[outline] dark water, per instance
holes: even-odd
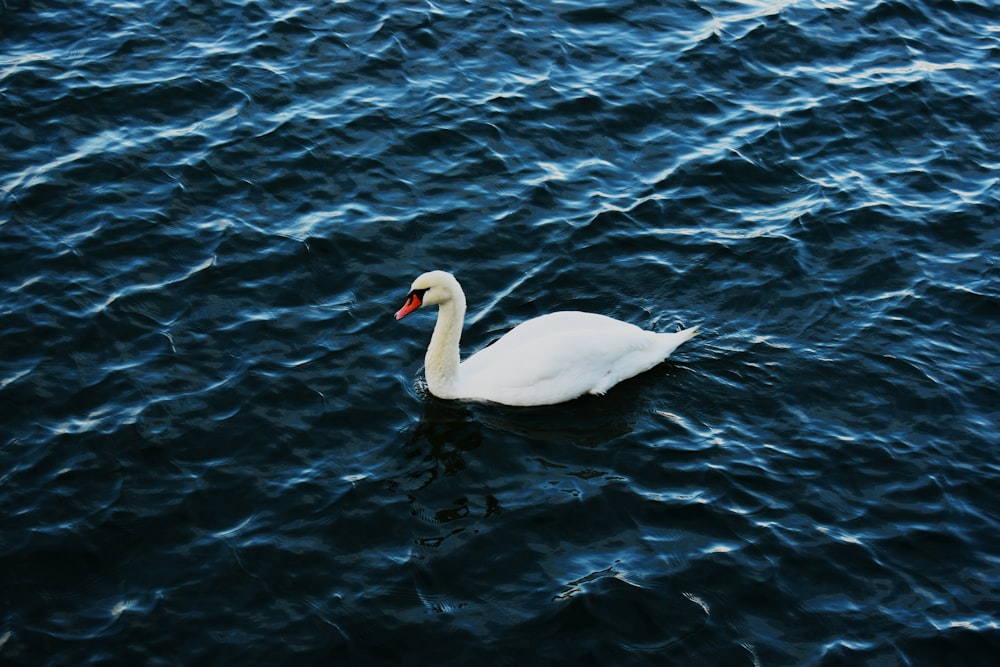
[[[830,2],[167,2],[6,0],[0,3],[0,663],[7,665],[432,665],[993,665],[1000,647],[1000,341],[1000,14],[992,1]],[[453,405],[424,397],[417,383],[433,314],[392,320],[413,277],[430,267],[455,271],[469,293],[468,352],[527,317],[558,309],[589,309],[662,331],[699,323],[703,332],[660,367],[597,398],[539,410]]]

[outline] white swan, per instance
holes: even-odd
[[[658,333],[644,330],[634,325],[601,315],[576,311],[557,312],[537,317],[520,324],[494,343],[460,363],[459,345],[466,308],[466,298],[460,285],[453,275],[442,270],[423,273],[414,281],[403,305],[395,315],[397,321],[422,306],[439,305],[439,314],[425,357],[425,374],[429,391],[438,398],[493,402],[515,406],[534,406],[561,403],[589,393],[602,394],[619,382],[652,368],[663,361],[681,344],[696,334],[697,326],[674,333]]]

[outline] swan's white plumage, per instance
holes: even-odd
[[[663,361],[681,344],[695,335],[697,327],[674,333],[655,333],[603,315],[573,311],[556,312],[526,321],[486,348],[459,363],[459,344],[466,306],[464,294],[457,280],[447,272],[433,271],[421,275],[413,283],[405,305],[395,315],[400,319],[422,305],[439,305],[439,315],[425,359],[425,370],[429,391],[440,398],[492,402],[518,406],[548,405],[567,401],[585,394],[602,394],[619,382],[652,368]]]

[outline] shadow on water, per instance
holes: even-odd
[[[650,409],[648,394],[655,383],[662,381],[663,369],[658,368],[619,384],[603,396],[586,395],[572,401],[555,405],[524,407],[442,400],[431,395],[421,383],[417,388],[422,410],[421,418],[405,429],[400,465],[402,469],[390,482],[391,489],[415,494],[441,477],[450,477],[465,471],[474,460],[481,481],[504,472],[500,469],[512,464],[512,450],[531,452],[541,447],[597,449],[634,432]],[[483,455],[471,458],[466,455],[486,445]],[[566,451],[570,459],[577,457]],[[506,474],[517,473],[507,469]]]
[[[406,429],[396,472],[386,480],[390,492],[406,496],[413,516],[433,529],[432,536],[417,537],[417,542],[425,546],[428,541],[438,544],[447,537],[462,531],[462,523],[489,519],[504,511],[499,498],[536,481],[538,461],[537,448],[553,445],[560,448],[594,448],[631,432],[637,413],[635,407],[642,404],[637,389],[631,391],[617,390],[604,397],[589,396],[561,405],[517,408],[493,404],[479,404],[440,400],[430,395],[421,387],[418,391],[422,400],[422,417]],[[570,452],[565,452],[571,461],[575,458]],[[521,498],[522,491],[513,492]]]

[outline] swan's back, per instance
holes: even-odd
[[[464,397],[513,405],[539,405],[559,403],[590,393],[600,395],[619,382],[651,368],[663,361],[680,344],[694,335],[695,328],[672,334],[658,334],[603,315],[573,311],[562,311],[531,319],[517,326],[502,338],[461,363],[459,370],[459,391]]]

